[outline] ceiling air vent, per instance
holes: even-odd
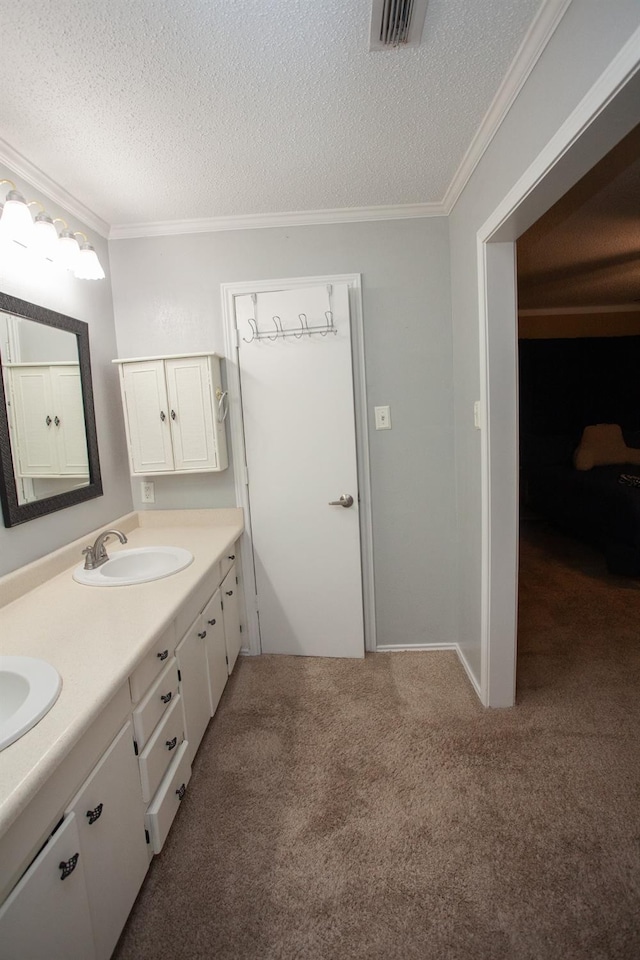
[[[428,0],[373,0],[370,40],[370,50],[377,50],[420,45],[425,19]]]

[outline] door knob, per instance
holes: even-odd
[[[348,508],[352,506],[354,502],[353,497],[349,494],[344,494],[340,496],[339,500],[329,502],[329,505],[339,505],[343,507]]]

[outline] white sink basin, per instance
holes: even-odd
[[[119,586],[139,584],[170,576],[186,568],[194,559],[190,551],[178,547],[156,546],[119,550],[104,564],[93,570],[85,570],[82,565],[76,568],[73,573],[74,580],[85,585],[98,586]]]
[[[52,707],[59,695],[62,685],[62,680],[56,669],[45,661],[36,658],[16,656],[0,656],[0,751],[18,739],[35,725]]]

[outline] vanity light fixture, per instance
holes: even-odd
[[[39,201],[26,201],[13,182],[7,179],[0,179],[0,184],[8,184],[10,188],[3,205],[0,202],[0,239],[11,240],[50,261],[73,272],[77,279],[104,279],[105,274],[95,250],[84,233],[72,230],[66,222],[60,218],[53,219],[46,211]],[[29,207],[35,204],[41,208],[33,220]],[[62,223],[63,229],[58,233],[57,222]],[[80,244],[77,238],[83,238]]]
[[[25,247],[29,245],[33,232],[33,222],[28,205],[24,197],[16,188],[11,180],[0,180],[0,184],[4,183],[9,184],[11,188],[6,196],[0,222],[0,235],[13,240]]]

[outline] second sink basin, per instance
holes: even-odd
[[[18,656],[0,656],[0,751],[8,746],[29,730],[45,715],[55,702],[60,692],[62,681],[56,669],[50,664],[38,658]]]
[[[74,580],[85,585],[100,586],[118,586],[138,584],[168,577],[186,568],[194,559],[190,551],[179,547],[159,546],[149,546],[122,550],[116,553],[105,563],[93,570],[85,570],[83,566],[77,567],[73,573]]]

